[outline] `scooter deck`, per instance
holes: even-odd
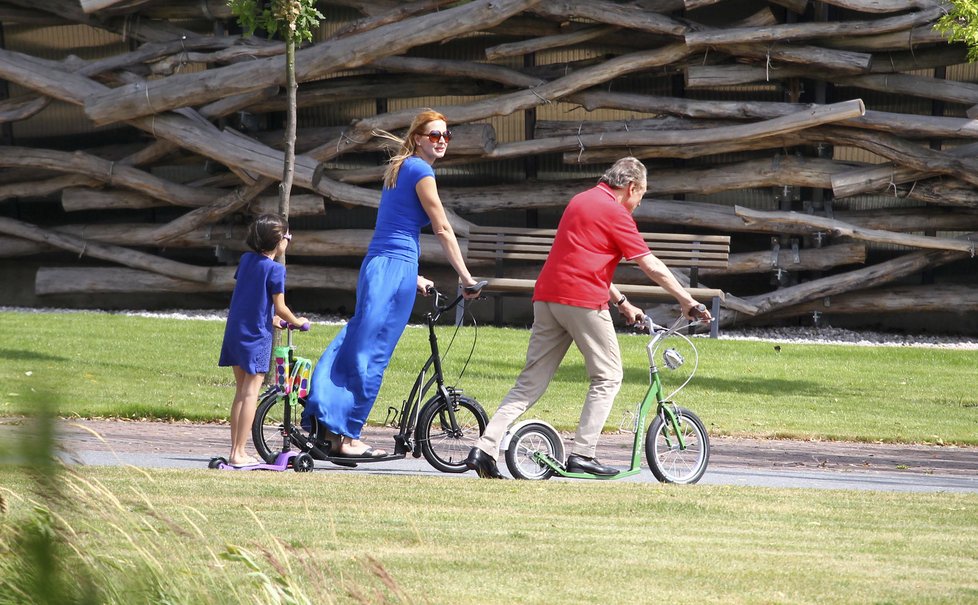
[[[258,470],[273,471],[282,471],[292,469],[292,459],[299,453],[291,451],[289,452],[283,452],[278,455],[274,463],[260,463],[248,465],[231,465],[223,458],[216,458],[211,460],[210,467],[219,470],[244,471],[254,471]]]
[[[393,453],[382,457],[362,456],[344,456],[330,455],[323,457],[317,457],[316,460],[323,460],[341,466],[350,468],[354,468],[363,463],[372,463],[393,461],[397,460],[401,460],[405,458],[405,454],[399,454]]]

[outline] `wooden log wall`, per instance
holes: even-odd
[[[372,131],[404,129],[421,106],[432,106],[446,114],[455,135],[445,160],[437,165],[440,191],[460,236],[473,224],[553,227],[564,204],[620,156],[633,155],[645,160],[651,172],[647,198],[635,214],[642,229],[732,234],[733,253],[728,271],[699,273],[700,283],[730,292],[721,321],[763,323],[826,313],[898,313],[940,306],[916,303],[946,291],[945,308],[978,313],[974,287],[978,208],[978,85],[961,46],[949,45],[932,26],[943,10],[940,0],[481,0],[459,3],[442,0],[335,0],[319,3],[326,20],[314,42],[297,51],[300,120],[292,211],[297,243],[289,250],[290,288],[353,291],[356,276],[350,261],[364,254],[379,196],[386,146]],[[224,2],[191,0],[0,0],[0,263],[41,257],[35,288],[40,297],[86,292],[156,292],[163,298],[187,292],[229,292],[230,267],[241,248],[241,227],[251,215],[275,208],[276,184],[282,173],[283,44],[258,38],[242,39]],[[423,264],[445,268],[437,245],[427,236]],[[76,49],[64,39],[88,41]]]

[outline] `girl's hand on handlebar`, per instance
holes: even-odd
[[[434,282],[420,275],[419,275],[417,279],[417,289],[419,293],[423,296],[427,297],[434,292]]]
[[[278,329],[298,329],[302,331],[308,331],[311,325],[310,321],[304,317],[296,317],[297,321],[295,323],[291,323],[277,315],[273,315],[273,326]]]

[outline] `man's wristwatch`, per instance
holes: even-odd
[[[626,295],[622,295],[621,297],[615,304],[616,307],[619,307],[627,301]]]

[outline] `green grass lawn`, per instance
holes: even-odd
[[[355,473],[223,473],[212,471],[142,471],[118,468],[75,468],[58,481],[65,498],[46,497],[57,514],[53,523],[75,578],[91,577],[94,585],[119,594],[112,603],[427,603],[432,604],[589,603],[968,603],[978,601],[978,557],[975,553],[978,494],[921,494],[594,482],[494,482],[452,477],[384,477]],[[8,510],[0,519],[0,601],[6,585],[26,582],[16,571],[16,558],[1,545],[13,543],[38,514],[28,475],[0,466],[0,491]],[[290,593],[295,600],[271,598],[273,592]]]
[[[961,444],[978,444],[978,399],[972,386],[978,351],[916,348],[783,344],[779,353],[771,342],[695,339],[700,351],[699,372],[675,400],[697,412],[713,434],[763,437]],[[224,322],[149,318],[89,313],[33,314],[2,312],[0,322],[0,415],[25,413],[25,396],[33,392],[50,393],[61,416],[183,419],[210,421],[226,418],[233,389],[231,371],[217,366]],[[523,364],[529,332],[521,329],[480,327],[474,352],[459,385],[491,413],[513,383]],[[530,413],[564,430],[574,430],[587,383],[581,356],[573,347],[545,396]],[[383,423],[388,406],[400,407],[427,352],[427,333],[422,327],[409,327],[397,348],[370,422]],[[616,430],[624,412],[643,398],[648,382],[643,336],[620,334],[626,369],[625,383],[605,429]],[[300,355],[316,359],[339,328],[317,324],[310,333],[296,335]],[[472,348],[473,328],[461,329],[446,362],[446,373],[454,383]],[[689,364],[666,377],[667,387],[679,385]],[[439,330],[443,348],[455,330],[447,325]],[[689,350],[678,347],[689,359]]]
[[[978,602],[977,494],[925,494],[598,482],[494,482],[454,477],[375,476],[362,473],[242,473],[83,467],[59,469],[35,440],[24,444],[0,443],[0,605],[99,603],[133,605],[395,603],[463,604],[528,603],[967,603]],[[978,413],[971,385],[978,352],[786,344],[699,339],[700,372],[677,400],[698,412],[715,434],[975,444]],[[224,419],[232,389],[231,372],[216,366],[223,322],[166,320],[85,313],[41,315],[0,312],[0,416],[53,408],[57,415]],[[483,328],[462,383],[492,411],[521,369],[528,333],[524,330]],[[586,383],[580,356],[573,350],[534,414],[568,430],[575,425]],[[373,418],[381,421],[387,404],[398,405],[426,353],[426,332],[410,327],[399,345]],[[618,412],[643,396],[647,379],[643,337],[621,335],[627,370]],[[299,335],[300,351],[315,357],[339,328],[317,325],[312,333]],[[456,376],[468,356],[473,334],[464,328],[449,355],[448,374]],[[17,447],[30,468],[3,463],[6,447]],[[678,346],[690,361],[667,380],[675,388],[692,366],[691,351]]]

